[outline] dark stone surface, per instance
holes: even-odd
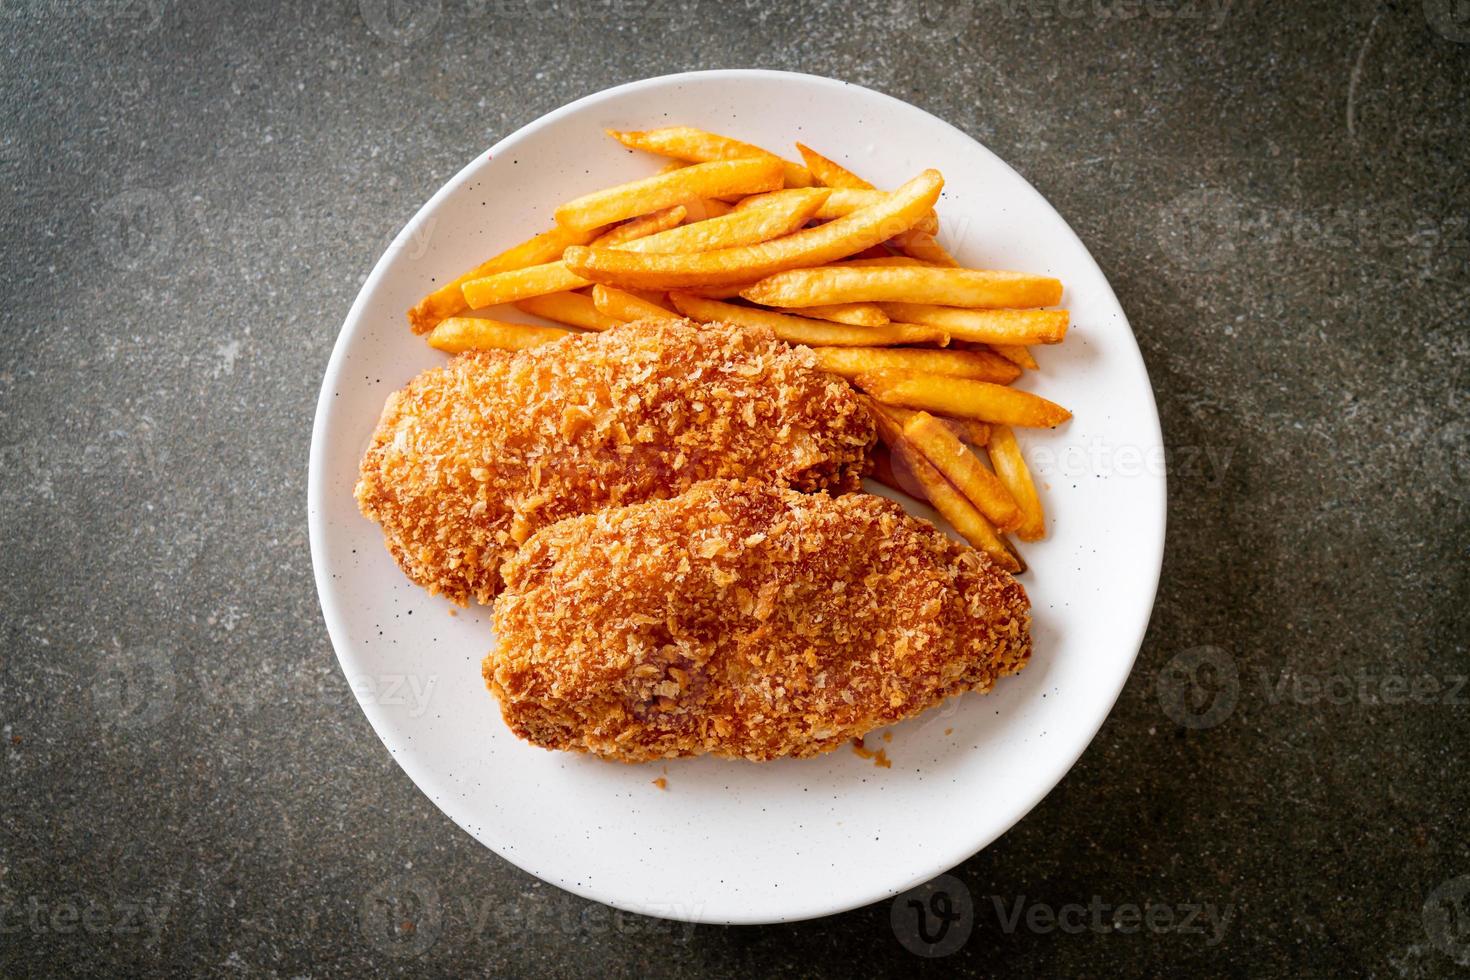
[[[273,4],[21,0],[0,4],[0,284],[0,522],[0,730],[0,975],[136,970],[294,976],[378,972],[533,975],[887,975],[915,968],[990,975],[1452,976],[1470,964],[1467,582],[1467,311],[1470,307],[1470,13],[1453,0],[1313,4],[1242,1],[1008,0],[953,8],[932,0],[822,6],[656,0],[579,6],[511,0],[445,0],[411,9],[379,0]],[[697,67],[772,66],[832,75],[893,93],[958,124],[1012,162],[1072,221],[1111,278],[1141,340],[1174,456],[1163,588],[1137,668],[1111,719],[1073,772],[1024,822],[954,872],[974,899],[974,934],[956,954],[928,962],[899,945],[885,904],[824,920],[771,928],[697,928],[617,915],[537,883],[454,828],[404,776],[371,732],[335,664],[315,599],[305,532],[306,453],[317,387],[341,319],[372,263],[416,207],[478,150],[551,108],[619,81]],[[1047,929],[1046,916],[1073,902],[1165,906],[1139,931]],[[395,941],[359,927],[360,908],[415,888],[429,900],[416,935]],[[1194,905],[1229,915],[1221,937],[1175,928]]]

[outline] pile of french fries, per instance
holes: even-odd
[[[1030,541],[1046,534],[1041,502],[1011,427],[1052,427],[1071,416],[1054,402],[1007,385],[1037,366],[1027,346],[1062,342],[1070,315],[1060,308],[1062,284],[1052,277],[963,267],[938,243],[939,220],[934,210],[944,178],[928,169],[890,193],[880,189],[800,143],[801,164],[725,136],[681,126],[642,132],[607,132],[624,146],[664,157],[667,164],[653,176],[574,198],[555,209],[555,227],[495,256],[425,297],[407,314],[413,330],[443,351],[530,348],[578,331],[600,331],[634,319],[665,318],[768,327],[779,339],[811,348],[821,368],[849,379],[868,402],[883,442],[875,457],[876,479],[930,503],[969,542],[1014,573],[1025,567],[1005,533]],[[465,314],[507,305],[555,324],[536,326]]]

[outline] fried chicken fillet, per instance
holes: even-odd
[[[985,556],[879,496],[803,494],[756,481],[708,481],[675,498],[616,508],[563,521],[539,531],[505,567],[506,587],[494,604],[498,646],[483,662],[483,675],[513,733],[542,747],[595,753],[628,762],[704,753],[759,761],[822,753],[871,730],[914,715],[957,693],[990,689],[998,677],[1020,671],[1030,655],[1030,606],[1023,587]]]
[[[469,597],[488,604],[501,587],[500,565],[539,527],[600,508],[674,496],[702,479],[757,477],[803,490],[856,491],[874,434],[873,421],[846,382],[818,370],[811,352],[779,342],[766,330],[678,321],[642,321],[597,334],[575,335],[528,351],[463,353],[446,366],[426,371],[389,398],[362,464],[355,494],[363,514],[381,524],[389,551],[412,580],[463,605]]]

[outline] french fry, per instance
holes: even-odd
[[[880,438],[888,445],[895,461],[908,467],[917,482],[923,487],[926,499],[954,528],[971,545],[984,552],[1001,567],[1013,573],[1024,571],[1024,566],[983,514],[940,473],[908,439],[899,425],[882,407],[868,400],[868,406],[877,426]]]
[[[921,411],[910,417],[903,427],[904,436],[1000,531],[1014,530],[1022,521],[1022,512],[1004,483],[982,463],[978,456],[963,444],[946,425],[934,416]]]
[[[961,419],[945,416],[934,416],[942,422],[962,441],[976,447],[987,446],[993,428],[987,423],[971,419]],[[915,410],[887,404],[884,409],[901,423],[906,425],[910,418],[919,413]]]
[[[667,293],[663,291],[628,288],[625,292],[648,303],[659,306],[668,311],[672,312],[672,305],[667,299]]]
[[[831,220],[849,215],[864,208],[879,205],[888,197],[887,192],[875,190],[858,190],[834,188],[813,217],[818,220]],[[931,210],[915,223],[914,228],[923,232],[936,233],[938,229],[938,217]],[[765,205],[771,194],[757,194],[742,199],[736,206],[736,210]]]
[[[517,302],[531,297],[575,289],[588,285],[588,281],[571,272],[563,260],[495,274],[468,281],[461,288],[469,309],[479,309],[500,304]]]
[[[844,302],[877,301],[913,302],[968,307],[1031,307],[1053,305],[1061,300],[1061,284],[1057,279],[1012,272],[915,266],[911,267],[837,267],[789,269],[763,279],[741,294],[751,301],[773,306],[798,307]]]
[[[732,212],[703,221],[688,224],[622,244],[619,248],[629,251],[665,254],[701,252],[756,244],[790,234],[806,224],[829,192],[825,189],[812,188],[778,192],[770,196],[763,207]]]
[[[987,422],[1030,427],[1052,427],[1070,419],[1071,413],[1064,408],[1034,394],[997,384],[952,376],[906,372],[884,372],[857,376],[856,384],[882,402],[962,418],[972,418]]]
[[[688,213],[687,222],[702,221],[712,217],[722,216],[731,210],[731,206],[718,198],[702,198],[685,203]],[[680,160],[670,160],[657,171],[658,174],[666,174],[690,166],[688,162]]]
[[[649,131],[626,131],[606,130],[608,135],[629,147],[689,162],[702,162],[751,157],[767,157],[781,161],[784,182],[787,187],[808,187],[813,183],[810,172],[805,168],[780,158],[762,148],[727,137],[689,127],[666,127]]]
[[[938,242],[933,234],[915,229],[894,239],[893,244],[906,255],[927,262],[932,265],[943,267],[958,268],[960,264]]]
[[[683,204],[670,207],[631,219],[614,227],[601,235],[590,243],[592,247],[612,247],[678,226],[685,221],[689,211]]]
[[[891,322],[891,318],[876,304],[864,303],[853,303],[810,307],[797,310],[777,311],[790,313],[794,315],[862,326],[880,326]]]
[[[853,379],[860,375],[887,372],[946,375],[1004,384],[1014,381],[1021,371],[1008,361],[985,352],[938,350],[897,349],[891,350],[855,350],[817,349],[818,364],[826,370]]]
[[[880,203],[889,192],[878,190],[861,190],[842,188],[834,188],[816,217],[825,220],[846,216],[854,211]],[[931,210],[914,226],[922,230],[937,230],[937,217]]]
[[[857,327],[810,319],[764,310],[724,303],[677,291],[669,294],[671,302],[685,316],[701,322],[720,322],[769,328],[780,340],[830,350],[843,347],[876,347],[891,344],[943,341],[943,333],[932,333],[936,328],[914,328],[909,325],[891,324],[874,327]]]
[[[657,288],[726,284],[762,278],[785,270],[821,264],[850,255],[908,229],[933,207],[944,181],[939,172],[928,169],[881,202],[825,224],[759,244],[686,255],[646,255],[619,249],[568,248],[563,259],[577,276],[612,285]],[[777,303],[772,305],[824,305],[814,302],[798,304]],[[671,235],[684,229],[674,229],[662,235]]]
[[[597,235],[595,231],[574,231],[558,227],[543,233],[502,252],[431,293],[409,310],[407,315],[413,332],[422,334],[444,319],[467,311],[471,308],[465,300],[461,288],[466,282],[498,273],[558,260],[567,245],[585,245]]]
[[[969,309],[913,303],[884,303],[880,306],[892,319],[904,322],[922,323],[944,327],[954,338],[995,345],[1054,344],[1064,340],[1069,324],[1069,312],[1064,310],[1016,309]]]
[[[615,245],[616,250],[662,252],[690,252],[757,243],[784,235],[803,225],[828,190],[824,189],[800,189],[783,193],[765,207],[689,225],[684,225]],[[461,287],[468,309],[477,309],[555,292],[567,291],[589,285],[589,281],[571,273],[562,260],[471,280]]]
[[[569,201],[556,209],[555,217],[559,226],[580,230],[598,227],[696,199],[777,189],[783,184],[780,161],[774,158],[745,158],[702,163],[597,191]]]
[[[631,293],[598,284],[593,291],[593,300],[597,310],[605,315],[623,322],[647,319],[679,319],[678,315],[659,304]]]
[[[875,189],[874,185],[826,157],[799,142],[795,144],[814,180],[829,187],[868,190]]]
[[[527,313],[587,330],[602,331],[620,325],[622,321],[606,316],[597,310],[591,297],[578,292],[560,292],[530,298],[516,302],[515,307]]]
[[[960,265],[933,239],[938,230],[937,216],[894,238],[893,245],[906,254],[943,266],[956,267]],[[874,185],[842,166],[798,142],[797,147],[813,176],[817,182],[835,188],[865,191],[875,190]],[[840,207],[845,201],[840,196],[832,207]]]
[[[1031,473],[1025,462],[1014,433],[1007,425],[992,426],[991,440],[988,445],[988,453],[997,476],[1006,487],[1018,505],[1022,516],[1016,531],[1017,536],[1026,541],[1041,540],[1045,535],[1045,522],[1042,507]]]
[[[725,215],[734,210],[731,205],[717,198],[705,198],[690,202],[687,206],[689,217],[687,221],[691,223]]]
[[[789,188],[749,195],[742,198],[731,204],[731,211],[746,211],[774,206],[784,202],[820,195],[823,203],[834,193],[833,189],[822,187],[810,187],[806,188]],[[819,204],[817,209],[813,211],[811,216],[815,219],[816,213],[823,206]]]
[[[1023,368],[1031,370],[1038,370],[1038,365],[1030,351],[1025,346],[996,344],[990,344],[991,349],[996,353]]]
[[[527,325],[473,317],[451,317],[440,322],[428,333],[427,340],[430,346],[452,354],[470,350],[519,350],[538,346],[569,336],[572,332],[558,328]]]

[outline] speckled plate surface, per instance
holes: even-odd
[[[1148,622],[1162,558],[1165,511],[1163,447],[1150,385],[1131,330],[1104,276],[1067,224],[1023,178],[966,134],[906,103],[863,88],[817,77],[770,71],[714,71],[653,78],[598,93],[544,116],[475,158],[421,209],[378,263],[347,316],[324,379],[314,427],[309,486],[310,537],[321,604],[339,660],[376,732],[409,776],[456,823],[503,857],[552,884],[620,908],[669,918],[724,923],[775,922],[823,915],[885,899],[958,864],[1017,822],[1061,779],[1097,732],[1128,676]],[[1023,578],[1034,605],[1035,655],[1029,667],[988,695],[967,695],[891,729],[886,770],[845,749],[815,760],[755,764],[699,759],[630,766],[533,748],[510,735],[480,678],[479,663],[494,640],[488,608],[458,611],[407,582],[389,557],[377,526],[359,516],[352,494],[359,459],[388,393],[443,358],[407,330],[403,312],[434,284],[551,225],[554,205],[585,191],[654,172],[658,164],[603,137],[603,128],[638,129],[678,123],[715,130],[791,155],[800,139],[885,187],[932,166],[945,173],[941,241],[966,265],[1042,272],[1061,278],[1074,326],[1064,346],[1036,349],[1040,369],[1017,383],[1069,406],[1076,418],[1057,430],[1019,435],[1042,488],[1051,536],[1023,549],[1031,568]]]

